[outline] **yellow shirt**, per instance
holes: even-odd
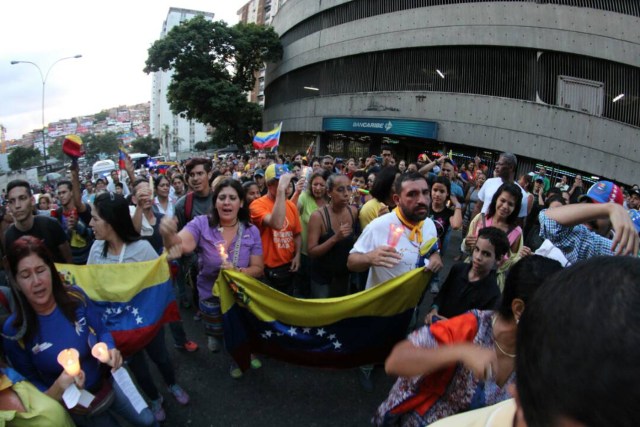
[[[378,212],[380,208],[383,203],[374,198],[365,203],[362,207],[359,213],[359,219],[360,225],[362,230],[372,221],[378,217]]]

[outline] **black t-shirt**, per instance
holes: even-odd
[[[443,240],[450,228],[450,218],[454,215],[455,211],[447,207],[446,207],[440,212],[436,212],[432,210],[429,217],[433,220],[437,232],[438,242],[441,249],[443,246]]]
[[[9,227],[5,233],[5,252],[18,239],[23,236],[30,235],[42,239],[53,256],[54,262],[63,263],[67,263],[58,247],[68,241],[67,236],[63,228],[57,220],[46,216],[34,216],[34,221],[31,229],[26,231],[18,230],[14,224]]]
[[[434,300],[434,304],[439,305],[438,313],[446,318],[450,318],[464,313],[472,309],[485,310],[490,310],[497,309],[500,301],[501,294],[498,285],[495,271],[493,271],[486,277],[478,281],[473,282],[469,282],[468,275],[472,264],[461,262],[454,265],[438,294]]]

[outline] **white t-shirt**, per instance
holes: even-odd
[[[405,228],[405,232],[401,237],[396,247],[396,251],[402,255],[402,260],[392,268],[373,266],[370,268],[368,278],[366,285],[366,289],[376,286],[384,282],[414,269],[420,266],[424,266],[424,260],[420,259],[419,248],[417,243],[409,240],[410,230]],[[390,224],[402,225],[395,212],[391,212],[375,219],[370,222],[356,242],[350,253],[367,253],[375,249],[380,246],[387,245],[387,239],[389,232]],[[422,232],[424,243],[432,238],[437,238],[437,231],[435,225],[431,219],[427,218],[424,222]]]
[[[485,214],[487,213],[493,197],[497,190],[503,183],[502,177],[493,178],[487,179],[478,193],[479,200],[483,202],[483,206],[481,212]],[[517,184],[514,182],[520,189],[522,193],[522,203],[519,215],[519,217],[526,217],[528,210],[528,193]]]
[[[139,240],[127,244],[122,255],[122,263],[139,262],[153,260],[159,257],[158,255],[149,242],[145,240]],[[93,264],[115,264],[120,262],[120,256],[107,253],[107,257],[102,256],[103,249],[105,244],[105,240],[95,240],[92,246],[87,262],[88,265]]]

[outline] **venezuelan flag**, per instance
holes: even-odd
[[[118,150],[119,154],[119,162],[118,160],[119,169],[122,170],[126,169],[126,152],[124,148],[125,147],[120,146]]]
[[[281,132],[282,124],[282,122],[271,131],[265,132],[257,132],[253,140],[253,147],[258,150],[260,150],[277,147],[279,144],[279,140]]]
[[[242,370],[248,369],[250,362],[250,353],[264,354],[289,362],[303,365],[332,368],[350,368],[368,364],[383,362],[395,344],[406,337],[408,326],[430,278],[421,267],[375,287],[359,293],[337,298],[306,300],[293,298],[239,272],[223,270],[214,286],[214,293],[220,297],[223,316],[225,346]]]
[[[58,270],[66,283],[81,287],[97,306],[107,327],[111,332],[118,348],[125,357],[131,355],[144,348],[155,336],[165,323],[179,320],[179,314],[172,286],[169,267],[165,254],[155,260],[135,263],[95,265],[86,265],[57,264]]]

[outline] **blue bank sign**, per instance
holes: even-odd
[[[409,120],[386,119],[376,118],[357,118],[329,117],[323,119],[323,131],[361,132],[413,137],[422,138],[437,139],[438,126],[437,122]]]

